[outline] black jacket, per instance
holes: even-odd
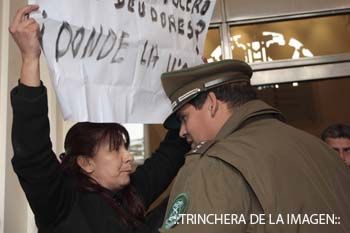
[[[52,146],[49,135],[50,130],[49,125],[46,89],[44,86],[38,87],[28,87],[20,84],[11,91],[11,99],[13,110],[13,116],[12,139],[14,154],[12,161],[13,166],[35,216],[36,223],[40,233],[95,233],[150,232],[156,232],[158,226],[151,225],[146,223],[138,229],[130,229],[121,222],[112,208],[99,194],[77,191],[70,176],[62,171],[60,164],[52,150]],[[177,136],[177,132],[169,132],[155,153],[143,165],[139,166],[131,178],[131,182],[147,208],[161,193],[169,184],[174,177],[184,161],[184,155],[189,149],[188,145]],[[153,220],[149,222],[158,222]]]

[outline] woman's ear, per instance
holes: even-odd
[[[93,160],[90,158],[85,156],[79,155],[77,158],[77,162],[81,169],[82,167],[83,171],[87,173],[88,174],[90,174],[94,172],[95,168]]]

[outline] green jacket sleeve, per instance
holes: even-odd
[[[199,232],[204,233],[249,232],[249,218],[251,213],[258,213],[261,209],[259,210],[258,202],[252,190],[240,173],[233,167],[225,162],[215,158],[204,156],[203,157],[195,156],[193,158],[189,158],[183,168],[180,172],[174,185],[169,202],[164,224],[161,230],[163,232],[180,233],[186,233]],[[181,219],[178,220],[178,224],[173,226],[169,219],[174,212],[174,206],[176,206],[176,199],[182,194],[187,195],[187,205]]]

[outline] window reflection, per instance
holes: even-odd
[[[345,53],[350,53],[350,14],[294,20],[279,22],[267,23],[239,26],[230,26],[230,33],[231,49],[233,58],[245,61],[249,63],[260,62],[266,62],[275,60],[296,59],[307,57],[330,55]],[[207,58],[208,62],[219,61],[223,59],[219,27],[209,29],[205,45],[204,56]]]
[[[209,62],[219,61],[223,59],[223,57],[221,45],[220,31],[219,28],[212,28],[208,30],[206,41],[205,40],[204,56],[207,60]]]
[[[242,37],[242,35],[234,35],[230,38],[231,40],[233,56],[235,58],[239,58],[249,63],[264,62],[276,60],[279,58],[277,57],[282,55],[279,53],[274,54],[274,48],[283,47],[283,51],[287,51],[286,50],[285,46],[290,46],[287,49],[293,49],[292,53],[289,52],[290,56],[284,59],[298,59],[302,57],[313,57],[312,52],[308,49],[304,47],[303,43],[294,38],[287,39],[283,34],[275,32],[263,31],[261,37],[256,40],[252,41],[249,36]]]
[[[316,18],[270,23],[239,26],[233,26],[230,28],[232,48],[233,58],[243,60],[249,63],[288,59],[297,59],[305,57],[309,57],[327,55],[350,52],[350,15],[337,15],[339,16],[320,17]]]
[[[265,85],[256,87],[258,98],[261,99],[270,105],[280,110],[286,118],[287,122],[292,125],[315,135],[315,136],[319,136],[324,128],[335,122],[339,122],[350,123],[350,108],[342,107],[340,106],[347,106],[350,98],[350,92],[347,90],[350,85],[350,77],[345,78],[311,81],[285,83]]]
[[[138,164],[142,164],[144,160],[145,155],[144,144],[144,125],[142,124],[123,124],[123,125],[127,130],[129,134],[130,138],[130,143],[129,150],[133,156],[136,163]]]

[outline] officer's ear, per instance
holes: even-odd
[[[208,109],[210,112],[211,117],[214,117],[217,112],[219,108],[219,100],[217,99],[215,94],[213,93],[215,92],[209,92],[207,97],[208,105]]]

